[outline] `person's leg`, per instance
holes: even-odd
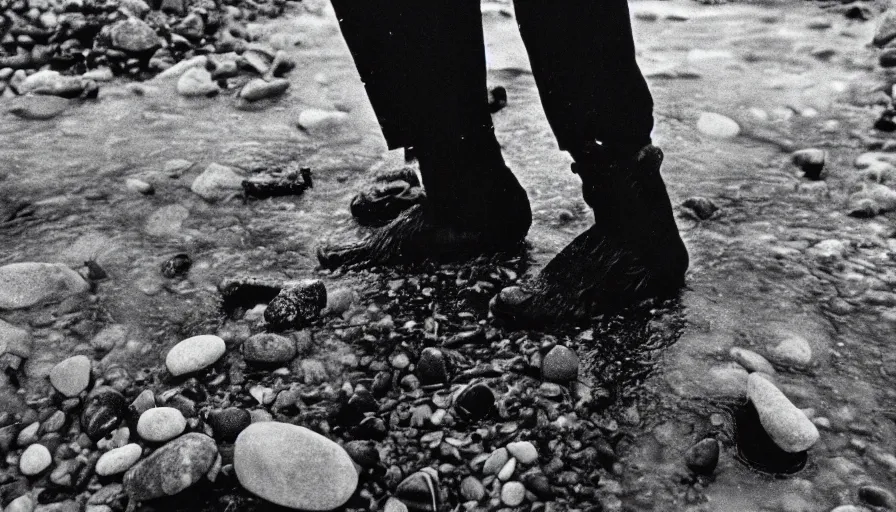
[[[433,257],[450,257],[491,251],[518,243],[524,238],[532,219],[526,195],[503,161],[489,114],[481,14],[479,1],[425,2],[414,0],[332,0],[342,30],[390,148],[413,147],[419,163],[427,201],[419,208],[415,208],[361,243],[323,249],[319,254],[323,266],[333,267],[351,263],[379,264]]]
[[[626,306],[641,299],[672,294],[682,286],[688,263],[687,252],[677,230],[671,205],[660,172],[663,153],[650,144],[653,124],[651,95],[637,63],[626,0],[541,2],[536,0],[515,0],[516,12],[545,112],[561,147],[574,157],[573,171],[582,178],[584,199],[594,210],[596,224],[566,247],[530,285],[503,290],[492,302],[494,314],[518,323],[537,323],[568,319],[577,319]]]

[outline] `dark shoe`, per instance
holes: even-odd
[[[646,299],[668,297],[675,294],[684,283],[684,275],[688,265],[688,255],[675,224],[672,208],[660,172],[663,155],[655,146],[647,146],[627,157],[582,159],[573,166],[582,179],[584,199],[595,211],[595,225],[578,237],[554,258],[532,282],[526,285],[505,288],[492,300],[491,309],[494,315],[513,325],[539,326],[549,323],[586,320],[597,314],[619,310]]]

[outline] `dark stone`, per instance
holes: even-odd
[[[274,197],[302,195],[306,189],[314,187],[310,168],[302,168],[299,175],[292,175],[273,177],[254,178],[243,181],[241,185],[247,198],[264,199]]]
[[[495,113],[503,109],[508,104],[507,90],[502,86],[496,86],[489,91],[489,108],[491,113]]]
[[[485,418],[491,413],[494,408],[495,402],[495,395],[489,387],[483,384],[476,384],[464,390],[457,398],[455,404],[455,409],[459,417],[467,421],[477,421]]]
[[[360,193],[353,198],[350,204],[350,211],[359,224],[367,226],[381,226],[395,219],[398,215],[412,206],[421,202],[425,199],[425,194],[422,188],[414,186],[403,180],[377,184],[370,189]]]
[[[896,66],[896,48],[886,48],[879,56],[879,62],[881,66],[887,68]]]
[[[208,416],[208,422],[211,427],[217,439],[227,442],[234,442],[239,433],[250,425],[251,421],[251,414],[246,410],[234,407],[224,409],[211,411]]]
[[[344,448],[353,461],[359,466],[365,469],[369,469],[375,467],[380,461],[380,455],[375,442],[367,440],[357,440],[346,443]]]
[[[719,444],[717,440],[713,438],[708,438],[702,440],[689,448],[685,455],[685,460],[687,467],[696,473],[709,475],[713,473],[718,463],[719,457]]]
[[[707,198],[701,197],[693,197],[686,200],[682,205],[683,207],[688,209],[698,220],[706,220],[711,218],[719,209],[712,201]]]
[[[444,353],[440,349],[429,347],[423,350],[417,364],[416,370],[416,374],[421,384],[425,386],[430,385],[443,385],[448,383],[449,379],[448,370]]]
[[[192,260],[188,254],[177,254],[163,263],[161,270],[162,275],[167,278],[171,278],[184,277],[190,269],[192,265]]]
[[[325,284],[319,280],[308,280],[284,289],[269,303],[264,315],[266,321],[273,329],[299,328],[303,327],[318,317],[321,310],[326,307],[327,300]]]
[[[874,124],[874,128],[880,131],[887,132],[891,132],[896,131],[896,122],[894,122],[894,116],[896,116],[896,112],[890,110],[886,110],[881,116]]]
[[[132,502],[148,500],[176,494],[196,483],[211,469],[218,455],[217,446],[211,438],[203,434],[195,433],[188,433],[167,443],[127,471],[124,476],[123,485]]]
[[[395,497],[407,506],[409,511],[416,512],[437,512],[439,505],[439,485],[437,480],[430,474],[424,471],[418,471],[408,477],[399,484],[395,492]]]
[[[791,453],[783,451],[769,436],[766,432],[760,421],[758,413],[751,402],[737,410],[735,415],[737,455],[738,459],[756,470],[772,474],[793,474],[799,471],[805,466],[808,457],[806,452]]]
[[[535,471],[522,475],[521,480],[525,487],[539,498],[545,501],[550,501],[554,499],[554,492],[546,475],[540,471]]]
[[[384,439],[388,433],[388,430],[383,420],[376,417],[367,417],[351,431],[353,436],[357,439],[362,440],[373,440],[380,441]]]
[[[106,436],[118,427],[127,412],[127,404],[123,395],[111,387],[105,386],[96,387],[86,398],[84,407],[81,416],[81,428],[94,442]]]
[[[283,283],[279,281],[252,277],[243,277],[239,278],[229,278],[222,281],[218,288],[223,298],[223,306],[226,313],[231,314],[238,308],[251,308],[259,304],[271,302],[283,290]]]
[[[883,507],[891,510],[896,509],[896,497],[889,491],[880,487],[870,485],[866,485],[859,488],[858,493],[859,499],[866,503],[875,507]]]

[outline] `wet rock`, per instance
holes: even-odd
[[[101,439],[117,428],[126,414],[127,406],[125,399],[119,391],[107,386],[101,386],[93,389],[86,398],[80,421],[83,432],[87,434],[94,441]]]
[[[98,475],[103,476],[109,476],[122,473],[126,471],[134,465],[140,458],[142,454],[142,449],[139,444],[132,443],[121,447],[113,449],[105,453],[98,459],[95,470]]]
[[[162,446],[148,457],[138,463],[126,472],[123,481],[123,487],[132,501],[143,501],[176,494],[198,482],[213,466],[218,456],[218,451],[214,441],[208,436],[198,433],[188,433]]]
[[[52,457],[49,450],[44,446],[40,444],[32,444],[25,449],[20,458],[19,467],[21,473],[27,476],[33,476],[39,474],[47,469],[52,464]]]
[[[685,457],[686,466],[697,474],[712,474],[718,464],[719,456],[719,444],[717,440],[713,438],[707,438],[697,443],[687,450]]]
[[[54,118],[60,115],[70,107],[73,102],[69,99],[57,96],[19,96],[9,101],[9,106],[6,111],[11,114],[22,119],[29,120],[46,120]]]
[[[350,457],[340,446],[323,436],[305,428],[293,425],[275,422],[253,423],[238,436],[234,450],[234,467],[237,478],[244,488],[261,498],[282,506],[305,510],[330,510],[341,506],[352,496],[358,484],[358,476]]]
[[[126,188],[130,191],[144,195],[152,195],[155,193],[155,189],[152,184],[146,182],[142,180],[134,178],[128,178],[125,182]]]
[[[439,508],[439,483],[433,475],[426,471],[418,471],[408,477],[399,484],[395,491],[395,497],[405,504],[410,511],[419,512],[437,512]]]
[[[447,366],[444,353],[440,350],[432,347],[428,347],[423,350],[417,365],[416,372],[418,379],[422,385],[440,385],[448,383],[449,378]]]
[[[579,364],[579,359],[577,355],[573,350],[561,345],[557,345],[548,352],[543,358],[541,369],[543,379],[555,382],[567,382],[576,380],[578,378]]]
[[[709,112],[702,112],[697,122],[697,127],[700,132],[704,134],[715,138],[726,139],[732,138],[736,136],[740,133],[740,127],[737,122],[728,117],[720,114]]]
[[[494,408],[495,400],[495,396],[489,387],[483,384],[475,384],[464,389],[457,397],[455,403],[455,407],[458,417],[467,421],[477,421],[483,419],[489,415]]]
[[[826,153],[824,150],[813,148],[798,150],[791,155],[792,162],[804,172],[805,177],[815,180],[821,179],[822,175],[822,171],[825,165],[826,157]]]
[[[327,306],[327,293],[324,283],[319,280],[306,280],[281,290],[277,296],[270,302],[264,314],[266,322],[274,329],[299,328],[304,327],[309,322],[317,318],[322,310]]]
[[[765,430],[778,447],[787,452],[794,453],[806,451],[813,446],[820,436],[815,426],[800,409],[793,405],[787,397],[773,384],[759,374],[755,373],[749,375],[748,384],[748,397],[755,407],[762,425]]]
[[[232,407],[221,410],[209,412],[208,421],[212,428],[216,438],[226,442],[234,442],[239,434],[252,423],[251,414],[247,411],[243,409],[235,407]]]
[[[810,366],[813,359],[813,355],[811,347],[808,341],[801,336],[794,334],[787,334],[783,340],[769,351],[769,355],[774,362],[782,365],[800,368],[804,368]]]
[[[460,488],[460,496],[466,501],[474,501],[479,502],[486,496],[486,490],[482,482],[473,476],[468,476],[461,481]]]
[[[301,112],[298,119],[298,125],[300,129],[307,131],[311,131],[331,129],[344,123],[348,117],[348,113],[337,111],[330,111],[318,109],[308,109]]]
[[[858,493],[859,499],[868,504],[877,507],[883,507],[892,510],[896,509],[896,496],[888,490],[877,486],[870,485],[866,485],[859,488]]]
[[[375,467],[380,461],[380,455],[375,442],[368,440],[357,440],[346,443],[345,450],[353,461],[362,468],[367,469]]]
[[[83,391],[87,389],[90,381],[91,367],[91,362],[89,358],[83,355],[71,357],[59,363],[50,371],[49,378],[51,383],[56,390],[67,397],[75,397]]]
[[[896,39],[896,10],[892,9],[887,9],[879,19],[876,31],[872,41],[875,46],[882,47],[894,39]]]
[[[719,209],[710,199],[703,197],[690,197],[682,203],[682,207],[695,218],[698,220],[706,220],[712,218],[713,216]]]
[[[10,264],[0,267],[0,309],[20,309],[47,302],[57,302],[88,291],[90,286],[78,273],[64,265],[57,264],[30,262]]]
[[[759,354],[750,350],[737,347],[733,347],[729,352],[729,354],[733,360],[751,372],[759,372],[773,375],[776,373],[774,368],[768,360]]]
[[[141,438],[147,441],[154,442],[165,442],[181,434],[186,429],[186,420],[183,414],[177,409],[170,407],[158,407],[149,409],[140,415],[137,425],[137,431]]]
[[[183,72],[177,82],[176,90],[179,94],[186,97],[208,97],[216,95],[220,92],[220,88],[217,82],[213,81],[210,72],[204,68],[196,67],[192,67]]]
[[[188,272],[192,265],[192,260],[188,254],[182,254],[184,253],[173,256],[164,262],[161,268],[161,272],[162,276],[170,279],[184,277]]]
[[[135,53],[145,53],[153,50],[160,46],[161,42],[155,31],[148,24],[137,18],[133,17],[118,22],[111,27],[110,36],[113,47],[122,50]]]
[[[501,502],[510,507],[515,507],[520,505],[524,501],[526,492],[522,483],[515,481],[504,483],[501,489]]]
[[[240,92],[239,96],[243,99],[251,102],[274,97],[284,94],[290,85],[289,81],[285,79],[275,79],[270,81],[266,81],[262,79],[254,79],[247,83]]]
[[[244,342],[242,346],[243,355],[246,361],[253,363],[271,364],[274,363],[284,363],[290,361],[296,357],[297,353],[296,344],[291,338],[269,333],[262,333],[254,335]]]
[[[181,341],[170,350],[166,357],[166,365],[169,372],[176,377],[202,370],[213,364],[225,354],[226,348],[225,342],[220,337],[213,335],[199,335]]]
[[[506,447],[510,455],[523,464],[532,464],[536,462],[538,458],[538,453],[535,447],[531,442],[525,441],[518,442],[511,442]]]

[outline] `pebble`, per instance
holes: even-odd
[[[757,373],[748,375],[748,397],[755,407],[759,415],[760,421],[763,427],[778,447],[787,452],[794,453],[805,451],[812,447],[819,439],[819,432],[813,423],[772,383]]]
[[[821,178],[822,171],[825,165],[826,157],[826,153],[823,149],[809,148],[796,151],[791,156],[793,164],[800,168],[804,173],[807,178],[816,180]]]
[[[211,470],[218,456],[217,446],[210,437],[199,433],[188,433],[164,445],[129,469],[124,475],[123,486],[131,500],[135,502],[148,500],[176,494],[196,483]]]
[[[156,407],[148,410],[140,415],[137,425],[137,431],[141,438],[147,441],[154,442],[165,442],[181,434],[186,429],[186,419],[180,410],[170,407]]]
[[[717,466],[719,458],[719,444],[717,440],[713,438],[708,438],[702,440],[694,445],[686,451],[685,460],[687,467],[696,473],[701,474],[711,475]]]
[[[211,73],[204,68],[196,67],[189,67],[180,77],[177,82],[176,89],[179,94],[186,97],[207,97],[216,95],[220,92],[220,88],[216,82],[212,80]]]
[[[35,500],[28,494],[23,494],[10,502],[3,511],[6,512],[33,512],[35,508]]]
[[[253,79],[246,84],[240,92],[239,97],[248,101],[256,101],[267,98],[275,97],[284,94],[290,85],[289,81],[285,79],[275,79],[268,81],[261,79]]]
[[[21,119],[30,120],[47,120],[52,119],[60,115],[72,105],[72,100],[57,96],[33,95],[15,97],[9,101],[9,107],[5,110],[9,113]]]
[[[526,490],[522,483],[515,481],[511,482],[508,482],[503,485],[501,489],[501,500],[506,506],[515,507],[523,503],[526,494]]]
[[[57,264],[33,262],[11,263],[0,268],[0,309],[20,309],[47,302],[57,302],[88,291],[91,287],[79,274],[65,265]]]
[[[454,405],[457,412],[458,417],[468,421],[477,421],[483,419],[490,414],[494,407],[495,401],[495,396],[489,387],[483,384],[476,384],[466,388],[458,395]]]
[[[304,510],[331,510],[341,506],[353,495],[358,484],[358,476],[351,459],[342,447],[323,436],[303,427],[277,422],[253,423],[239,435],[234,446],[234,470],[239,481],[245,489],[262,498],[278,505]]]
[[[31,444],[22,454],[19,463],[19,468],[22,474],[29,476],[37,475],[47,469],[52,464],[52,457],[49,450],[44,446],[40,444]]]
[[[519,442],[511,442],[506,447],[509,454],[523,464],[532,464],[538,460],[538,453],[536,448],[531,442],[525,441],[521,441]]]
[[[728,139],[737,136],[740,132],[740,127],[737,122],[730,118],[720,114],[709,112],[702,112],[697,122],[697,127],[700,132],[709,136],[722,139]]]
[[[160,46],[161,41],[154,29],[138,18],[134,17],[129,18],[118,22],[111,27],[110,36],[113,47],[130,52],[139,53],[143,53],[151,51]]]
[[[230,407],[222,410],[211,411],[208,416],[208,421],[213,430],[216,438],[228,442],[234,442],[239,434],[252,423],[251,414],[244,409],[234,407]]]
[[[877,507],[883,507],[891,510],[896,509],[896,497],[893,493],[881,487],[870,485],[866,485],[859,488],[858,493],[859,499],[868,504]]]
[[[17,327],[0,319],[0,354],[9,353],[24,358],[29,358],[32,352],[33,338],[30,332],[23,328]]]
[[[422,385],[438,385],[447,384],[449,380],[448,371],[444,354],[441,350],[431,347],[427,347],[422,352],[416,368],[416,373],[419,380]]]
[[[328,313],[335,315],[341,315],[351,309],[352,305],[356,302],[357,298],[356,293],[352,290],[348,288],[338,288],[327,293],[327,304],[326,306]]]
[[[297,328],[304,327],[309,322],[317,318],[322,310],[326,307],[327,301],[326,287],[322,281],[314,279],[305,280],[281,290],[277,296],[270,302],[264,314],[266,322],[274,329]]]
[[[251,336],[242,346],[242,350],[245,360],[249,362],[267,364],[288,362],[295,358],[297,354],[296,344],[291,338],[269,333],[262,333]]]
[[[135,178],[127,178],[125,182],[126,188],[130,191],[144,195],[153,195],[155,192],[153,185],[142,180]]]
[[[541,369],[543,379],[555,382],[567,382],[576,380],[578,378],[579,364],[579,359],[577,355],[573,350],[561,345],[557,345],[548,352],[543,358]]]
[[[175,376],[180,376],[202,370],[213,364],[225,354],[226,348],[225,342],[220,337],[213,335],[199,335],[181,341],[170,350],[166,357],[166,365],[170,373]]]
[[[89,438],[95,441],[104,437],[116,429],[123,419],[127,410],[127,406],[124,396],[113,388],[106,386],[100,386],[93,389],[86,398],[80,421],[83,432],[87,434]]]
[[[713,215],[720,209],[710,199],[700,196],[688,198],[682,203],[682,207],[685,208],[689,211],[699,220],[707,220],[713,217]]]
[[[98,460],[96,466],[96,473],[101,476],[109,476],[125,472],[139,460],[142,454],[142,449],[139,444],[132,443],[121,447],[113,449],[103,454]]]
[[[36,421],[29,424],[18,433],[16,441],[19,446],[25,447],[38,441],[38,432],[40,428],[40,423]]]
[[[308,131],[331,129],[340,125],[348,118],[348,114],[344,112],[323,110],[319,109],[308,109],[301,112],[298,119],[298,125],[300,129]]]
[[[473,476],[468,476],[462,480],[460,486],[460,494],[465,501],[474,501],[479,502],[486,496],[486,490],[482,482]]]
[[[353,461],[362,468],[369,469],[376,467],[380,460],[380,455],[375,442],[368,440],[357,440],[346,443],[345,450]]]
[[[517,460],[514,458],[510,458],[501,469],[497,474],[498,480],[503,481],[508,481],[514,474],[516,470]]]
[[[79,355],[66,359],[54,366],[50,372],[49,377],[52,386],[60,393],[68,397],[73,397],[77,396],[88,387],[90,381],[91,369],[91,361],[87,356]]]
[[[243,177],[229,167],[214,163],[210,163],[200,175],[195,178],[191,185],[191,191],[208,201],[214,201],[223,199],[236,193],[242,191],[242,187]]]
[[[505,465],[508,461],[510,457],[509,451],[505,448],[499,448],[491,453],[485,461],[482,469],[484,474],[488,475],[497,474]]]
[[[811,347],[808,341],[801,336],[794,334],[787,334],[785,338],[776,346],[769,351],[770,358],[777,363],[787,366],[802,368],[808,367],[812,362],[813,355]]]
[[[161,272],[162,276],[171,279],[185,277],[192,265],[192,259],[188,254],[182,253],[170,258],[164,262],[161,268]]]
[[[439,485],[434,475],[426,471],[418,471],[405,479],[398,485],[395,491],[395,496],[411,510],[418,512],[437,512],[439,508],[440,495],[439,490]]]
[[[750,350],[737,347],[733,347],[729,352],[730,358],[751,372],[759,372],[773,375],[776,373],[774,368],[768,360],[759,354]]]

